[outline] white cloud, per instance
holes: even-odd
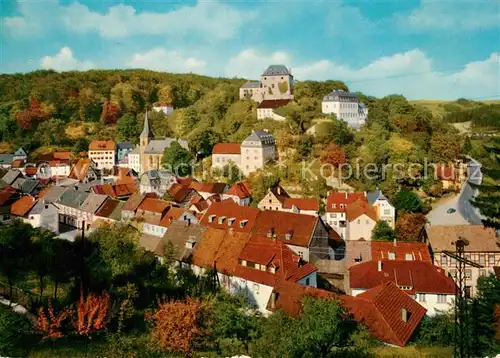
[[[207,63],[205,61],[192,57],[183,57],[178,51],[167,51],[162,48],[155,48],[151,50],[143,53],[136,53],[132,56],[132,60],[128,64],[129,67],[136,68],[141,68],[178,73],[185,73],[189,72],[200,73],[205,73]]]
[[[326,18],[326,27],[328,31],[337,36],[344,38],[348,37],[349,38],[355,37],[359,39],[360,36],[370,34],[376,34],[378,31],[376,24],[363,15],[359,7],[345,5],[340,1],[333,2],[329,2],[327,8],[328,10]]]
[[[50,27],[64,27],[73,32],[81,34],[97,32],[103,38],[122,38],[134,35],[171,35],[180,36],[192,34],[204,35],[208,38],[228,39],[233,37],[238,29],[254,18],[256,14],[251,11],[239,11],[226,4],[216,1],[199,1],[195,6],[184,6],[168,12],[138,12],[133,6],[121,4],[109,7],[106,13],[99,13],[78,2],[73,3],[66,6],[52,0],[47,4],[50,9],[49,16],[41,16],[37,9],[46,3],[18,2],[18,9],[22,16],[4,18],[4,25],[10,33],[20,35],[28,35],[43,31]]]
[[[378,96],[383,96],[391,94],[402,94],[411,99],[455,99],[460,97],[477,98],[496,95],[500,95],[500,53],[494,53],[488,58],[484,60],[470,63],[455,72],[441,72],[433,68],[432,62],[422,50],[417,49],[377,59],[360,68],[355,68],[348,65],[338,64],[325,59],[309,63],[296,63],[287,52],[276,52],[268,55],[260,53],[253,49],[248,49],[241,52],[229,60],[225,70],[226,75],[250,78],[257,78],[260,74],[269,64],[280,63],[290,66],[296,80],[325,80],[330,79],[346,81],[351,90],[361,91],[367,94]]]
[[[494,0],[457,0],[453,1],[431,0],[421,0],[420,6],[416,9],[407,17],[399,17],[400,25],[405,28],[409,26],[416,29],[447,30],[473,30],[500,27],[500,3]]]
[[[56,55],[52,56],[46,56],[41,59],[40,64],[43,69],[51,69],[62,72],[62,71],[79,70],[87,70],[95,67],[93,63],[89,61],[79,61],[74,58],[72,51],[69,47],[63,47]]]

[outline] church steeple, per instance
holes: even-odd
[[[141,134],[140,135],[141,138],[154,138],[154,136],[152,131],[150,128],[148,116],[148,112],[146,109],[146,111],[143,130]]]

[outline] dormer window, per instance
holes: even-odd
[[[274,228],[270,228],[268,231],[267,236],[268,238],[272,238],[274,235]]]
[[[228,227],[229,226],[233,226],[232,225],[236,219],[233,217],[231,218],[229,218],[227,222]]]
[[[225,216],[221,216],[223,217],[219,217],[218,222],[219,224],[223,224],[223,223],[226,218]]]
[[[344,205],[342,204],[340,204],[340,208],[343,209],[344,207]]]
[[[336,208],[336,204],[334,204],[336,203],[332,204],[332,208],[335,209]]]
[[[292,230],[288,231],[285,235],[285,239],[288,241],[291,240],[291,239],[293,235],[293,231]]]
[[[189,238],[186,242],[186,248],[190,249],[194,249],[194,248],[196,244],[196,240],[192,238]]]
[[[276,271],[276,270],[274,266],[270,266],[269,268],[268,266],[268,272],[273,273],[273,275]]]
[[[243,219],[245,220],[241,220],[239,224],[240,229],[241,228],[244,228],[248,221],[247,219]]]
[[[388,255],[388,259],[390,260],[394,260],[396,259],[395,254],[394,252],[389,252]]]
[[[413,261],[414,257],[413,259],[413,254],[409,253],[408,252],[405,256],[406,261]]]
[[[240,262],[239,262],[241,266],[247,266],[247,264],[246,260],[240,260]]]
[[[216,215],[210,215],[209,218],[209,223],[213,223],[215,219]]]

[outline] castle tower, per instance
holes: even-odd
[[[148,166],[148,161],[146,157],[145,152],[150,140],[154,138],[154,135],[149,124],[148,113],[147,109],[146,111],[143,130],[140,135],[140,142],[139,146],[140,152],[140,162],[141,174],[148,170],[149,164]]]

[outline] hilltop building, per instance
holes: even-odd
[[[364,103],[359,101],[358,96],[354,93],[346,92],[342,90],[334,90],[324,97],[322,103],[322,114],[335,114],[338,119],[347,122],[348,126],[354,129],[359,129],[366,121],[368,114],[368,109]]]
[[[263,168],[267,161],[276,159],[276,154],[275,139],[267,130],[262,131],[252,131],[251,135],[246,138],[241,144],[237,143],[220,143],[215,145],[212,152],[212,167],[221,169],[231,162],[237,166],[245,176],[256,170]]]
[[[293,76],[290,69],[283,65],[270,65],[261,75],[260,81],[250,81],[245,83],[240,89],[240,99],[251,99],[259,103],[265,100],[293,100],[293,91],[294,83]]]

